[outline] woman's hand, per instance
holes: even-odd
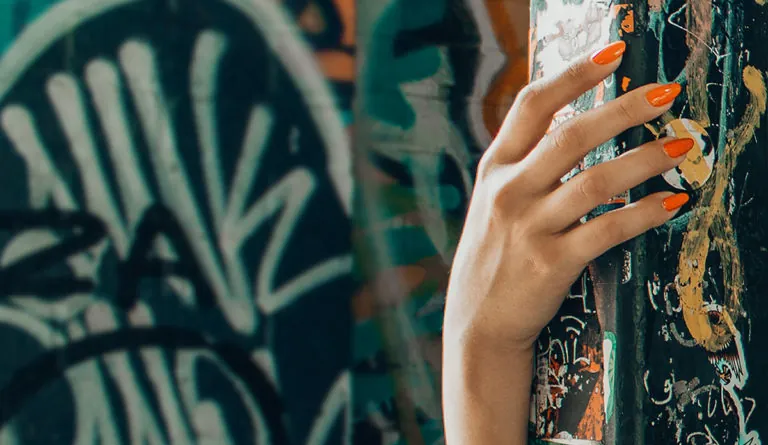
[[[570,66],[563,73],[545,81],[534,82],[522,91],[507,116],[502,128],[481,161],[464,230],[453,264],[447,297],[444,328],[444,394],[448,445],[517,443],[525,437],[532,351],[537,336],[558,310],[572,284],[589,262],[613,247],[669,220],[687,200],[687,194],[657,193],[581,224],[580,219],[594,208],[621,193],[680,164],[694,144],[691,139],[664,139],[644,144],[619,157],[586,170],[563,184],[561,180],[587,153],[626,130],[656,118],[669,109],[680,90],[680,85],[646,85],[571,119],[548,133],[553,114],[608,77],[618,66],[626,45],[620,41]],[[522,387],[511,387],[522,375]]]

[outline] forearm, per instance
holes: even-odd
[[[502,351],[478,345],[457,345],[447,341],[444,346],[443,403],[446,445],[524,445],[527,440],[533,352],[528,350],[522,351]]]

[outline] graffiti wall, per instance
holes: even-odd
[[[669,135],[692,136],[698,144],[682,167],[603,205],[590,218],[657,190],[688,190],[694,199],[673,222],[597,260],[573,287],[560,313],[539,339],[531,414],[532,442],[601,443],[760,444],[766,387],[760,380],[765,342],[766,209],[764,140],[768,54],[760,45],[768,13],[761,1],[679,0],[537,0],[528,2],[507,0],[7,0],[0,3],[0,345],[0,443],[12,445],[179,444],[433,444],[442,442],[440,403],[440,337],[447,276],[480,155],[497,130],[518,89],[530,78],[548,77],[572,59],[619,38],[630,44],[620,71],[556,115],[555,125],[647,82],[681,82],[685,91],[669,114],[596,149],[571,175],[653,138]]]
[[[356,176],[359,180],[355,243],[360,249],[360,269],[368,284],[354,298],[355,335],[353,348],[355,423],[356,444],[442,444],[440,381],[442,312],[450,264],[462,225],[473,181],[476,162],[498,128],[510,103],[527,78],[528,1],[466,0],[360,0],[357,7],[359,69],[355,119]]]
[[[349,130],[354,76],[354,4],[348,1],[124,0],[11,0],[0,2],[0,335],[0,444],[337,444],[351,438],[350,386],[351,297],[360,286],[354,276],[351,240],[353,181]]]
[[[0,315],[0,443],[12,445],[246,444],[435,443],[442,441],[439,392],[441,315],[447,274],[473,180],[474,165],[499,126],[509,104],[527,78],[528,6],[526,2],[485,0],[431,0],[417,3],[392,0],[7,0],[0,3]]]
[[[675,220],[597,261],[567,299],[560,316],[540,339],[531,427],[540,440],[563,443],[760,444],[766,393],[758,372],[765,367],[765,303],[765,232],[762,226],[768,206],[764,190],[766,82],[768,59],[760,38],[767,15],[762,1],[621,1],[617,2],[552,0],[532,3],[532,45],[533,77],[545,76],[564,66],[574,53],[591,51],[611,40],[624,39],[629,49],[620,71],[561,113],[563,119],[648,82],[679,82],[684,92],[672,109],[658,120],[622,136],[591,153],[580,170],[647,141],[668,135],[693,138],[697,144],[681,166],[599,209],[597,214],[659,190],[688,191],[693,198]]]

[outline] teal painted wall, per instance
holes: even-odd
[[[0,348],[0,443],[4,445],[283,444],[430,444],[442,441],[439,387],[441,314],[449,267],[472,185],[474,166],[527,75],[527,3],[473,0],[280,0],[0,0]]]

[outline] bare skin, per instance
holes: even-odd
[[[509,112],[503,126],[481,161],[464,230],[454,261],[446,303],[443,346],[443,403],[446,441],[448,445],[526,444],[527,435],[534,341],[556,313],[571,286],[589,262],[610,249],[670,220],[688,198],[686,194],[656,193],[582,224],[579,220],[591,210],[615,196],[680,164],[693,141],[665,139],[644,144],[613,160],[593,167],[562,184],[561,178],[591,150],[628,129],[654,119],[669,110],[680,86],[648,84],[572,119],[547,133],[555,113],[610,75],[619,64],[625,47],[619,43],[578,61],[562,73],[544,81],[534,82],[524,89]]]

